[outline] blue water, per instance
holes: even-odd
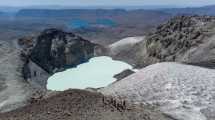
[[[90,25],[91,24],[87,21],[79,19],[75,19],[77,20],[72,20],[69,24],[70,27],[74,29],[83,28],[88,28]]]
[[[68,25],[69,25],[70,28],[75,29],[84,28],[88,28],[94,26],[94,27],[96,26],[111,27],[115,27],[116,25],[117,24],[113,21],[109,19],[98,19],[93,23],[91,23],[86,20],[78,19],[74,19],[76,20],[71,20]]]
[[[75,68],[72,68],[62,72],[57,73],[50,77],[48,80],[47,88],[50,90],[54,90],[61,91],[69,89],[69,88],[84,89],[88,87],[95,88],[104,87],[112,83],[117,80],[113,77],[113,76],[127,69],[132,69],[132,66],[126,63],[119,61],[112,60],[110,57],[103,56],[101,57],[96,57],[89,60],[89,62],[85,63],[80,65]]]
[[[97,20],[96,24],[105,26],[109,27],[113,27],[116,26],[116,23],[113,21],[109,19],[97,19]]]

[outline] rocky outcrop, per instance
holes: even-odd
[[[169,116],[170,116],[176,120],[214,120],[215,102],[214,91],[215,93],[215,80],[214,82],[215,74],[215,70],[189,65],[185,65],[177,63],[173,63],[159,63],[152,65],[146,67],[128,77],[108,86],[99,90],[101,92],[105,95],[113,96],[113,97],[129,101],[133,103],[140,104],[149,104],[154,106]]]
[[[204,39],[205,35],[204,30],[208,30],[204,28],[207,23],[209,23],[213,21],[211,20],[215,20],[209,17],[208,18],[202,17],[194,17],[180,16],[172,19],[168,22],[165,24],[158,26],[156,30],[152,35],[148,36],[147,43],[146,41],[147,52],[149,57],[153,57],[161,61],[170,60],[174,61],[178,55],[188,51],[191,48],[199,45]]]
[[[116,80],[118,81],[134,73],[135,73],[135,72],[129,69],[125,70],[118,74],[114,75],[114,78],[118,79]]]
[[[97,55],[96,50],[97,48],[102,47],[97,44],[92,43],[89,41],[85,40],[82,38],[73,34],[74,33],[69,33],[54,29],[50,29],[43,31],[36,39],[36,44],[32,50],[30,54],[30,59],[47,71],[47,72],[52,73],[60,69],[68,67],[73,67],[77,65],[87,61],[88,59]]]
[[[55,29],[48,29],[43,31],[40,35],[32,37],[27,37],[19,40],[20,45],[22,46],[23,50],[22,56],[26,64],[24,65],[23,70],[24,78],[33,81],[37,80],[40,85],[46,85],[46,82],[42,82],[47,80],[49,75],[59,71],[61,71],[65,69],[70,67],[74,67],[82,63],[86,62],[91,58],[99,55],[102,53],[104,53],[105,49],[101,46],[97,44],[95,44],[71,33]]]
[[[127,51],[123,52],[118,56],[123,58],[131,64],[133,64],[137,67],[141,68],[151,64],[167,61],[172,61],[195,64],[200,65],[213,66],[211,65],[206,65],[207,63],[209,64],[213,63],[214,59],[214,52],[215,39],[214,41],[215,35],[215,17],[203,16],[178,16],[171,19],[167,22],[159,26],[152,32],[148,34],[145,38],[145,40],[128,49]],[[123,57],[127,55],[129,57]]]

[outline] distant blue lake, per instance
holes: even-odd
[[[74,29],[83,28],[87,28],[91,25],[90,24],[88,21],[79,19],[75,19],[77,20],[72,20],[69,24],[70,27]]]
[[[68,25],[69,25],[70,28],[75,29],[83,28],[96,27],[102,27],[100,26],[105,27],[115,27],[116,25],[117,24],[113,21],[109,19],[98,19],[93,23],[91,23],[86,20],[78,19],[74,19],[76,20],[71,20]]]
[[[96,23],[96,24],[105,26],[109,27],[113,27],[116,26],[116,23],[113,21],[109,19],[98,19]]]

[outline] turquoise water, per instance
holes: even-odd
[[[79,19],[75,19],[77,20],[72,20],[69,24],[70,27],[74,29],[82,28],[86,28],[90,26],[90,23],[87,21]]]
[[[97,19],[97,20],[96,24],[105,26],[109,27],[113,27],[116,26],[116,23],[113,21],[109,19]]]
[[[69,25],[70,28],[75,29],[84,28],[88,28],[94,26],[99,26],[112,27],[116,26],[116,23],[113,21],[109,19],[97,19],[95,23],[90,23],[89,21],[80,19],[74,19],[76,20],[71,20],[68,25]]]
[[[117,79],[113,78],[114,75],[119,73],[126,69],[132,69],[132,66],[126,63],[119,61],[112,60],[110,57],[103,56],[101,57],[96,57],[89,60],[89,62],[85,63],[80,65],[75,68],[69,69],[65,71],[57,73],[50,77],[48,80],[47,88],[51,90],[56,90],[61,91],[66,90],[70,88],[80,89],[84,89],[88,87],[95,88],[104,87],[110,84],[116,80]]]

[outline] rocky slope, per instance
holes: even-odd
[[[0,112],[4,112],[26,105],[31,97],[39,97],[46,93],[46,84],[49,76],[54,73],[62,70],[68,67],[73,67],[86,61],[90,58],[100,54],[103,50],[103,47],[97,44],[92,43],[77,36],[72,33],[64,32],[60,30],[54,29],[48,29],[37,35],[30,36],[19,39],[18,44],[16,40],[11,43],[3,41],[0,41],[0,63],[1,61],[0,67],[1,71],[0,72]]]
[[[23,51],[22,56],[25,62],[23,69],[24,78],[29,80],[35,84],[35,80],[39,86],[44,87],[46,87],[46,83],[49,75],[50,75],[56,72],[61,71],[67,68],[74,67],[82,63],[86,62],[91,58],[100,54],[104,52],[105,50],[103,47],[97,44],[92,43],[72,33],[66,32],[56,29],[48,29],[44,31],[40,34],[41,35],[31,37],[27,37],[19,40],[19,42],[22,47]]]
[[[20,107],[26,104],[27,102],[27,98],[29,98],[32,94],[34,90],[32,86],[31,86],[23,79],[22,74],[22,67],[24,63],[20,58],[20,51],[16,49],[15,45],[9,43],[4,41],[0,41],[0,112],[3,112]]]
[[[110,96],[121,99],[127,100],[133,103],[140,104],[149,104],[155,106],[155,108],[159,108],[162,112],[170,116],[176,120],[214,120],[215,117],[213,113],[215,112],[215,99],[214,94],[215,90],[214,85],[215,87],[215,70],[189,65],[185,65],[177,63],[160,63],[151,65],[130,76],[115,83],[105,88],[98,90],[105,95]]]
[[[57,70],[67,67],[73,67],[77,65],[87,61],[90,57],[96,56],[96,49],[100,47],[102,47],[97,44],[92,43],[89,41],[85,40],[82,38],[73,34],[74,33],[68,33],[60,30],[54,29],[50,29],[43,31],[36,39],[36,43],[29,54],[30,59],[40,66],[45,70],[50,73],[54,73]]]
[[[30,105],[23,108],[18,109],[14,111],[3,114],[0,115],[1,120],[57,120],[81,120],[85,119],[90,120],[171,120],[170,118],[166,117],[157,111],[153,111],[148,108],[141,108],[137,106],[131,106],[124,101],[118,101],[111,98],[105,97],[101,94],[78,90],[69,90],[62,93],[53,96],[44,100],[40,101],[35,101]]]
[[[128,49],[124,52],[121,52],[116,58],[123,59],[131,64],[133,64],[137,67],[141,68],[148,65],[159,62],[168,61],[172,61],[189,63],[202,65],[205,66],[213,66],[214,54],[214,47],[215,43],[214,39],[215,31],[215,18],[206,16],[178,16],[173,18],[166,23],[159,26],[151,33],[147,35],[143,41]]]

